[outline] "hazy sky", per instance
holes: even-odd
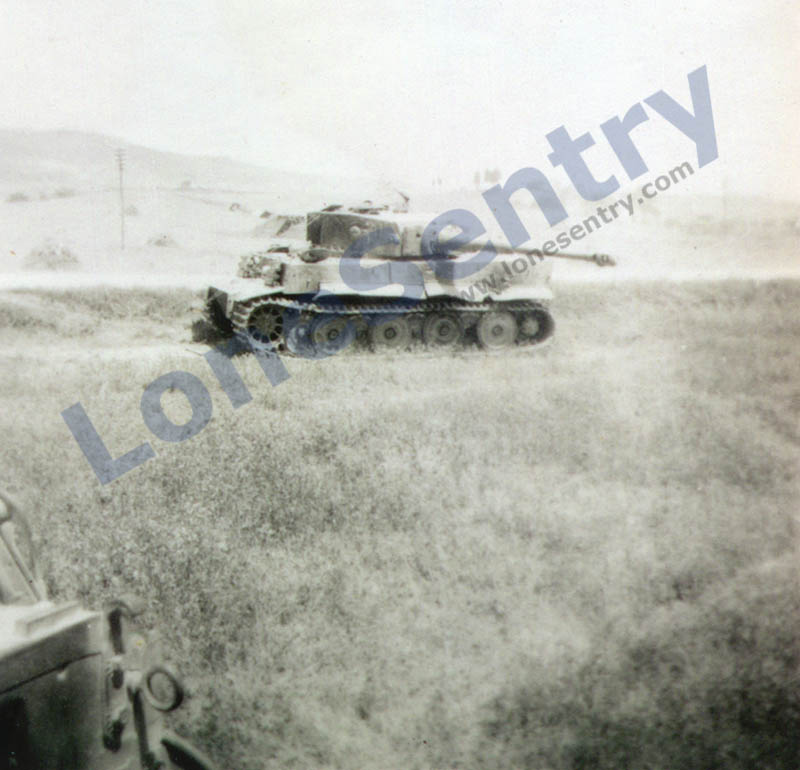
[[[549,164],[545,134],[563,123],[573,136],[590,130],[598,145],[584,155],[600,176],[613,173],[627,183],[598,126],[661,88],[689,108],[687,73],[707,65],[720,157],[697,175],[689,189],[698,192],[751,192],[778,197],[800,197],[796,176],[800,151],[799,4],[788,0],[704,0],[685,4],[675,0],[580,2],[389,0],[322,2],[219,0],[153,2],[118,0],[4,0],[0,43],[2,127],[73,128],[121,136],[135,143],[181,152],[225,155],[276,167],[378,175],[390,180],[412,179],[425,184],[440,176],[446,184],[471,182],[475,169],[499,167],[505,176],[526,165],[539,167],[559,185],[567,179]],[[651,120],[636,129],[635,140],[653,173],[696,158],[692,142],[648,108]]]

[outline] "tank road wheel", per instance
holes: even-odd
[[[356,339],[356,326],[354,318],[345,315],[323,314],[314,320],[311,329],[311,337],[317,352],[323,355],[332,355],[349,346]]]
[[[303,317],[296,311],[292,311],[289,318],[287,318],[287,328],[285,333],[286,345],[287,349],[293,354],[305,358],[316,358],[316,352],[315,347],[312,337],[312,322],[307,318]]]
[[[353,321],[355,332],[355,339],[358,346],[362,347],[366,346],[369,340],[370,332],[369,325],[366,320],[362,315],[356,315],[351,317]]]
[[[442,349],[458,347],[463,337],[463,326],[457,314],[436,312],[428,315],[425,319],[422,331],[423,340],[429,346]]]
[[[252,310],[247,320],[247,330],[252,337],[261,342],[270,344],[276,347],[282,341],[284,328],[283,317],[283,310],[276,306],[266,304],[258,306]]]
[[[487,349],[499,349],[513,345],[517,336],[518,326],[515,318],[509,311],[490,311],[481,317],[477,326],[477,334],[480,344]]]
[[[552,316],[544,308],[538,308],[530,311],[527,311],[521,315],[519,323],[520,338],[523,343],[532,344],[541,342],[551,336],[554,328],[554,322]]]
[[[411,337],[410,329],[407,320],[401,317],[381,322],[379,318],[370,330],[370,339],[373,345],[377,349],[388,350],[400,350],[406,348],[409,344]]]

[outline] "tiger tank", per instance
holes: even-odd
[[[387,211],[387,207],[342,209],[336,206],[306,215],[304,240],[271,240],[266,249],[241,258],[238,276],[225,285],[209,287],[206,299],[206,320],[220,332],[245,338],[250,345],[307,357],[324,357],[350,346],[384,350],[399,350],[420,344],[438,350],[476,346],[488,350],[538,345],[548,339],[555,329],[550,310],[552,261],[537,250],[498,246],[479,240],[469,241],[433,220],[417,215]],[[554,253],[546,256],[587,261],[603,266],[615,264],[610,256]]]

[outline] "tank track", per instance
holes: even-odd
[[[553,335],[554,321],[545,305],[527,300],[499,302],[470,303],[453,298],[424,299],[417,302],[358,299],[348,302],[334,296],[322,302],[304,300],[283,295],[269,295],[235,303],[229,322],[235,335],[246,337],[253,343],[300,356],[329,355],[345,348],[355,349],[378,348],[399,350],[424,344],[439,349],[465,349],[476,345],[490,349],[510,349],[537,346]],[[281,328],[264,336],[259,332],[256,316],[263,313],[281,319]],[[445,326],[443,338],[432,338],[431,325],[437,320]],[[341,334],[345,329],[352,338],[344,340],[337,334],[332,340],[325,337],[338,329]],[[452,333],[454,324],[457,329],[455,342],[447,336],[448,326]],[[400,339],[386,338],[393,329],[399,332]],[[496,321],[493,333],[491,321]]]

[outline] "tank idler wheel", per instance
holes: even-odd
[[[434,312],[428,315],[425,319],[422,331],[423,340],[427,345],[437,348],[454,348],[459,345],[463,337],[463,325],[459,317],[453,313]]]
[[[411,338],[411,333],[408,323],[405,318],[395,318],[381,322],[379,317],[370,330],[370,339],[373,345],[377,349],[390,350],[400,350],[405,348],[409,345]]]
[[[249,334],[258,341],[276,346],[282,341],[284,328],[282,308],[270,305],[261,305],[252,310],[247,321],[247,329]]]
[[[499,349],[513,345],[516,340],[518,329],[515,317],[509,311],[490,311],[481,317],[477,326],[477,334],[480,344],[487,349]]]
[[[526,312],[522,315],[519,323],[520,336],[523,342],[530,344],[540,342],[548,338],[553,333],[554,323],[552,316],[545,309],[535,309]]]
[[[324,314],[313,320],[311,328],[311,337],[316,350],[323,355],[332,355],[348,347],[356,339],[356,328],[355,319],[351,316],[332,314]]]

